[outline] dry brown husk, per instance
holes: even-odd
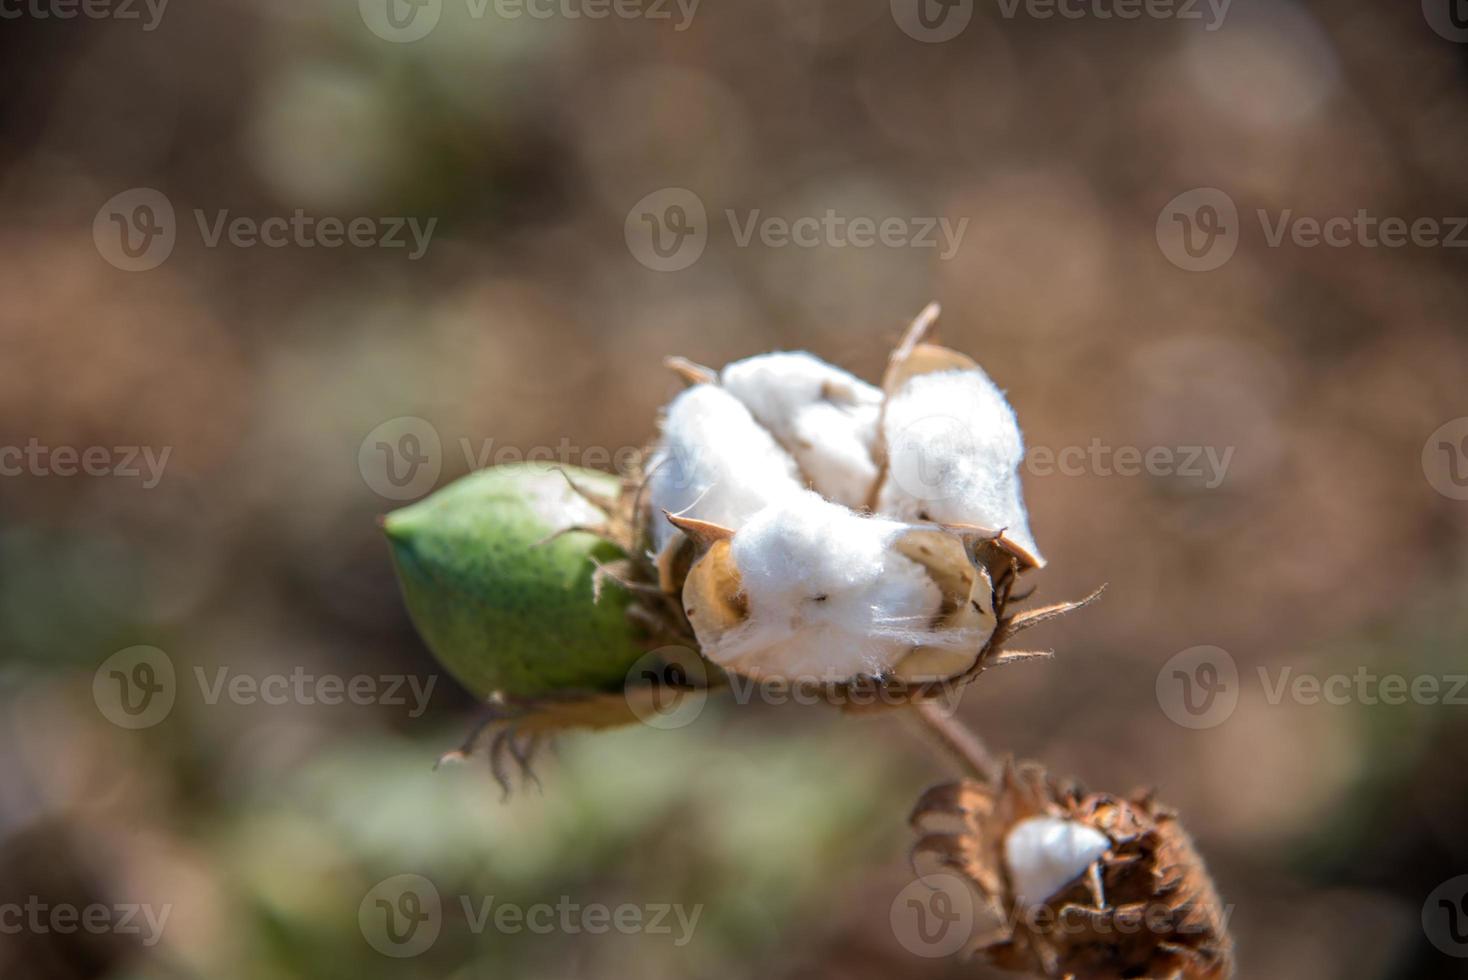
[[[994,929],[975,940],[975,952],[1002,969],[1073,980],[1225,980],[1233,974],[1233,947],[1225,911],[1202,860],[1174,813],[1145,794],[1123,798],[1056,783],[1038,765],[1006,766],[996,785],[964,780],[931,788],[919,801],[911,820],[922,836],[913,848],[914,859],[963,876],[989,905]],[[1018,822],[1039,815],[1077,821],[1104,833],[1113,846],[1090,870],[1039,907],[1021,908],[1014,896],[1003,856],[1007,835]]]

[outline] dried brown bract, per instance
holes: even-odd
[[[1227,916],[1202,860],[1174,813],[1145,794],[1127,799],[1056,783],[1038,766],[1018,767],[1007,765],[996,786],[970,780],[936,786],[921,797],[911,819],[921,836],[913,851],[914,863],[958,874],[970,883],[987,907],[993,928],[973,942],[973,949],[1002,969],[1073,980],[1224,980],[1233,974],[1232,942],[1226,930]]]

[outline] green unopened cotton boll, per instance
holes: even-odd
[[[531,698],[559,692],[619,690],[630,667],[647,649],[626,613],[632,596],[614,582],[604,580],[599,600],[592,599],[595,564],[624,557],[616,547],[582,530],[551,537],[569,527],[601,524],[606,517],[570,487],[567,476],[589,491],[613,497],[619,492],[616,478],[589,470],[522,464],[489,468],[462,478],[424,500],[389,514],[383,521],[408,609],[416,626],[433,653],[458,680],[481,698],[498,691],[511,698]]]

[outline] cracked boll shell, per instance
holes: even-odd
[[[546,541],[549,536],[568,527],[600,524],[605,515],[573,491],[561,471],[542,465],[520,464],[490,468],[468,475],[419,502],[389,514],[383,522],[407,607],[418,630],[438,660],[467,688],[482,698],[496,691],[512,697],[533,697],[567,690],[619,690],[630,667],[646,651],[638,630],[627,618],[631,594],[611,581],[604,582],[599,603],[592,600],[594,564],[623,557],[616,547],[580,530]],[[614,476],[565,466],[566,473],[588,490],[613,497],[619,490]]]

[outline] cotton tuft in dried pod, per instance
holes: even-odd
[[[650,462],[647,480],[647,497],[654,514],[669,512],[724,525],[738,525],[771,502],[802,490],[795,462],[738,399],[713,384],[698,384],[680,393],[666,409],[662,422],[662,438]],[[676,528],[659,518],[650,524],[653,548],[661,555],[672,539]]]
[[[925,678],[950,676],[968,668],[996,627],[988,576],[969,561],[960,540],[940,530],[860,515],[805,490],[760,511],[736,530],[677,517],[672,520],[702,549],[683,590],[686,611],[704,655],[724,669],[747,676],[835,684],[861,676],[883,678],[921,667]]]
[[[720,374],[721,385],[745,405],[757,421],[767,429],[796,462],[811,488],[831,501],[853,508],[864,507],[871,496],[879,471],[873,455],[884,396],[881,390],[805,352],[778,352],[748,358],[726,366]]]
[[[974,940],[973,947],[999,968],[1071,980],[1226,980],[1233,972],[1232,941],[1226,930],[1227,916],[1202,860],[1174,814],[1144,795],[1129,800],[1055,784],[1038,766],[1006,767],[996,787],[969,780],[935,787],[921,797],[911,820],[921,836],[912,854],[922,870],[955,872],[967,880],[988,905],[994,927]]]
[[[1024,457],[1024,444],[1015,414],[1000,390],[984,371],[976,366],[908,377],[888,399],[883,418],[883,435],[888,457],[887,471],[877,499],[879,512],[907,521],[930,521],[972,529],[979,535],[989,534],[1027,567],[1042,567],[1045,563],[1029,526],[1018,473]]]

